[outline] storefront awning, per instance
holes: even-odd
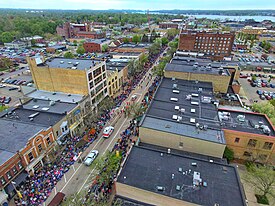
[[[11,181],[16,183],[15,186],[15,187],[20,185],[21,183],[25,181],[28,175],[28,173],[24,171],[20,173],[16,178]],[[13,183],[9,183],[5,188],[5,190],[7,194],[11,193],[14,189],[13,185],[11,184]]]

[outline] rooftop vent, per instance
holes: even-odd
[[[183,169],[181,168],[178,169],[179,172],[183,172]]]
[[[177,84],[173,84],[172,88],[175,89],[179,88],[178,87],[178,85]]]
[[[64,62],[65,61],[60,61],[60,64],[63,64]]]
[[[28,118],[33,118],[38,115],[39,115],[39,112],[37,112],[28,116],[30,117]]]
[[[71,67],[71,69],[76,70],[78,68],[76,67]]]
[[[177,102],[179,100],[176,98],[170,98],[170,101],[174,101]]]
[[[215,162],[214,161],[210,159],[209,162],[211,163]]]
[[[259,129],[261,127],[259,125],[255,125],[254,127],[255,129]]]
[[[44,107],[40,110],[44,111],[48,111],[50,109],[48,107]]]
[[[179,106],[175,106],[175,110],[179,110],[181,108]]]
[[[195,113],[197,111],[195,109],[191,109],[191,113]]]
[[[72,64],[72,62],[68,62],[68,64]]]
[[[35,105],[34,104],[33,109],[35,109],[39,108],[39,105]]]
[[[196,123],[196,122],[195,118],[190,118],[190,123]]]
[[[191,96],[194,97],[198,97],[199,95],[200,94],[192,93]]]
[[[191,105],[199,105],[199,102],[191,102]]]
[[[172,77],[172,81],[175,81],[177,79],[174,77]]]
[[[180,185],[176,185],[176,190],[179,191],[180,191],[181,187]]]
[[[190,164],[193,166],[197,166],[197,163],[193,162]]]
[[[172,92],[176,94],[179,94],[181,92],[178,90],[173,90]]]
[[[50,106],[54,106],[55,105],[55,101],[51,100],[49,103]]]
[[[173,120],[177,120],[178,118],[178,116],[177,115],[173,115],[172,118]]]
[[[241,122],[245,122],[245,115],[238,115],[237,118],[238,121]]]

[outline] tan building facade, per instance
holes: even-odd
[[[185,136],[183,135],[179,135],[156,130],[142,127],[140,127],[139,130],[139,134],[141,142],[160,146],[165,147],[172,149],[180,150],[194,153],[221,158],[222,158],[224,151],[226,145],[194,138]]]

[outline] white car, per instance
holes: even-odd
[[[103,137],[107,138],[111,135],[114,130],[114,127],[110,126],[109,126],[105,128],[103,132]]]
[[[0,84],[0,88],[3,88],[7,86],[4,84]]]
[[[96,158],[98,155],[98,151],[96,150],[92,150],[86,157],[84,161],[84,164],[88,166],[92,164],[92,163]]]

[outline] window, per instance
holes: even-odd
[[[241,138],[235,138],[235,143],[239,143],[240,139]]]
[[[265,161],[267,159],[267,155],[265,154],[261,154],[260,153],[259,158],[261,161]]]
[[[4,177],[1,177],[1,184],[4,185],[6,184],[6,181]]]
[[[183,142],[179,142],[179,147],[183,147]]]
[[[93,73],[89,73],[88,76],[89,81],[91,81],[93,79],[92,74]]]
[[[92,80],[89,84],[90,89],[93,88],[94,85]]]
[[[58,138],[59,134],[59,131],[56,131],[56,135]]]
[[[103,79],[107,78],[106,77],[106,73],[103,73]]]
[[[14,175],[18,173],[16,166],[15,165],[12,169],[12,171]]]
[[[28,155],[30,162],[34,159],[32,152],[31,151]]]
[[[21,162],[19,162],[18,165],[19,170],[21,170],[23,167]]]
[[[247,146],[251,147],[255,147],[257,143],[257,140],[253,139],[250,139]]]
[[[40,153],[43,149],[41,144],[39,144],[38,146],[38,150]]]
[[[67,124],[65,127],[65,131],[69,130],[68,129]],[[84,112],[83,111],[83,113],[84,113]]]
[[[51,144],[50,136],[49,138],[48,136],[46,140],[48,144]]]
[[[243,156],[250,157],[252,156],[252,153],[250,152],[245,151],[243,155]]]
[[[10,171],[9,170],[6,174],[7,178],[10,179],[12,178]]]
[[[270,150],[272,149],[273,145],[273,143],[269,142],[265,142],[263,148],[263,149]]]

